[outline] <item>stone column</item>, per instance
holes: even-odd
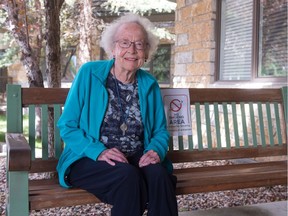
[[[175,31],[176,35],[175,48],[175,69],[172,75],[173,87],[207,87],[210,83],[214,81],[215,65],[215,33],[216,7],[216,0],[177,0],[177,5],[175,23]]]

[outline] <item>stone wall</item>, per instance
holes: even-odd
[[[11,79],[11,83],[17,84],[21,84],[23,86],[28,86],[28,81],[26,73],[26,70],[23,65],[20,61],[17,61],[8,67],[8,75]]]
[[[207,87],[210,83],[214,81],[215,59],[215,31],[216,9],[216,0],[177,0],[177,7],[175,16],[175,29],[176,37],[174,53],[175,54],[174,61],[175,65],[174,68],[174,72],[171,77],[172,79],[173,87]]]

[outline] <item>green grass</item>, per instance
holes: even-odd
[[[0,115],[0,142],[5,142],[6,124],[6,116],[4,115]]]
[[[6,125],[6,115],[0,115],[0,142],[5,142]],[[27,137],[28,131],[28,117],[25,116],[24,119],[24,133]]]
[[[6,125],[6,115],[0,115],[0,142],[5,142]],[[23,132],[27,140],[28,140],[28,129],[29,131],[28,122],[28,115],[24,115],[23,124]],[[36,144],[35,142],[36,148],[41,148],[41,141],[40,139],[36,139]]]
[[[6,125],[6,115],[0,115],[0,142],[5,142]],[[23,123],[24,128],[23,131],[24,129],[24,134],[27,138],[28,134],[28,116],[24,116],[24,125]]]

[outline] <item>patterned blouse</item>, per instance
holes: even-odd
[[[141,116],[138,92],[138,82],[136,81],[131,84],[125,84],[119,81],[110,73],[108,77],[106,87],[108,91],[109,97],[109,101],[105,116],[101,128],[101,140],[107,148],[111,148],[115,147],[125,154],[126,157],[131,156],[135,153],[143,150],[143,141],[144,133]],[[119,128],[124,122],[127,126],[127,130],[124,132]]]

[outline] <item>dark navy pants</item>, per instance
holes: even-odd
[[[168,173],[166,169],[160,164],[149,165],[145,167],[139,168],[137,165],[140,157],[132,157],[128,159],[130,164],[118,162],[113,167],[104,161],[94,161],[88,158],[83,158],[75,162],[71,167],[71,171],[68,177],[68,180],[71,185],[85,190],[95,195],[103,202],[113,205],[111,212],[111,216],[141,216],[147,207],[149,216],[177,216],[178,214],[177,204],[175,192],[176,181],[176,177]]]

